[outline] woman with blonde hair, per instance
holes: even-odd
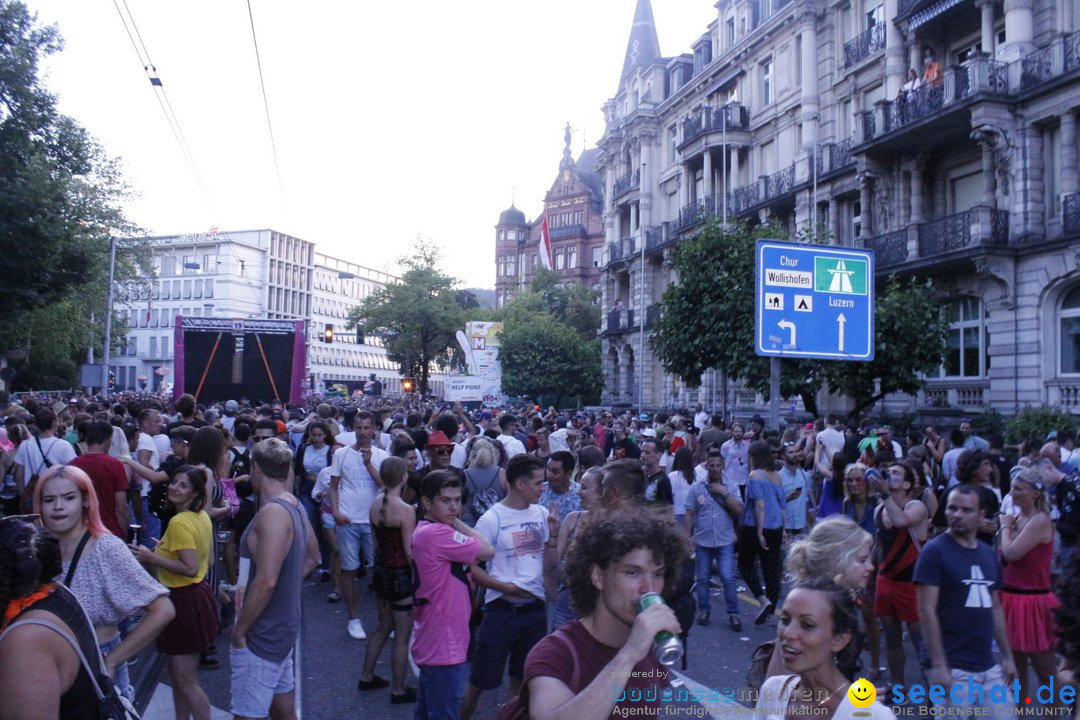
[[[873,566],[870,558],[873,545],[873,536],[848,517],[835,516],[816,524],[807,538],[793,544],[788,551],[787,568],[798,581],[812,577],[826,577],[853,592],[864,589],[869,581]]]
[[[469,444],[462,503],[462,520],[471,527],[475,525],[480,516],[488,509],[506,496],[508,489],[505,469],[500,466],[501,456],[495,442],[485,437],[477,437]]]
[[[1021,685],[1020,698],[1030,697],[1035,693],[1026,672],[1029,665],[1033,668],[1040,684],[1049,685],[1054,672],[1054,651],[1057,645],[1057,631],[1053,618],[1054,611],[1060,604],[1051,587],[1050,565],[1053,548],[1054,529],[1049,513],[1048,499],[1038,469],[1026,468],[1013,477],[1010,494],[1018,514],[1001,515],[1000,548],[1004,562],[1001,593],[1001,604],[1005,618],[1009,644],[1013,652]]]

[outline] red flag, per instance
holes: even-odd
[[[546,208],[541,227],[541,235],[539,241],[539,253],[541,262],[546,269],[550,270],[553,268],[551,240],[550,239],[546,214]]]

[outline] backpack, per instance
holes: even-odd
[[[234,447],[227,448],[232,456],[232,459],[229,470],[229,478],[235,478],[245,475],[250,475],[251,467],[250,449],[240,452]],[[241,498],[247,498],[254,494],[253,487],[248,479],[237,483],[233,483],[235,495]]]
[[[477,488],[473,481],[476,476],[470,473],[478,468],[466,468],[465,473],[466,477],[465,490],[466,498],[464,503],[472,516],[472,525],[474,525],[485,512],[497,503],[502,500],[505,495],[499,482],[499,466],[493,466],[489,469],[495,470],[489,483],[484,488]]]
[[[1056,527],[1064,545],[1073,545],[1080,542],[1080,473],[1071,469],[1056,487],[1056,499],[1060,514]]]

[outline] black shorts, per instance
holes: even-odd
[[[413,583],[413,575],[411,566],[384,567],[376,565],[373,570],[373,590],[378,598],[389,603],[394,610],[406,610],[411,608],[414,590]]]

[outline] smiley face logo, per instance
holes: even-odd
[[[876,699],[876,689],[874,685],[864,678],[861,678],[849,686],[848,693],[848,698],[853,705],[858,708],[868,708]]]

